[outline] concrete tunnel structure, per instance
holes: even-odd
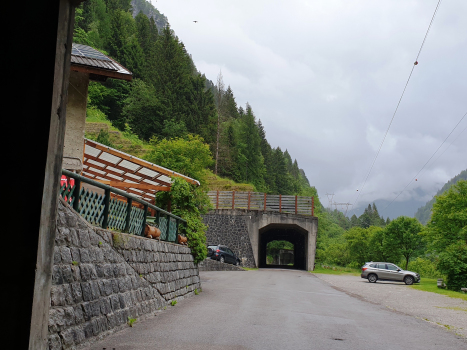
[[[301,215],[268,211],[259,211],[239,209],[215,209],[204,216],[204,223],[208,225],[207,235],[207,244],[212,245],[221,244],[230,247],[242,260],[245,267],[274,267],[266,264],[266,248],[268,243],[277,240],[283,240],[291,242],[294,246],[294,269],[313,270],[314,266],[316,247],[316,240],[318,224],[318,218],[306,215]]]

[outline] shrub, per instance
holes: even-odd
[[[412,261],[409,262],[408,266],[408,270],[413,271],[419,273],[422,277],[431,278],[436,278],[441,277],[441,272],[437,271],[435,262],[430,261],[430,260],[418,257],[416,260]]]

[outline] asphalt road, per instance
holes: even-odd
[[[90,349],[114,349],[118,350],[137,349],[204,349],[208,350],[221,349],[262,349],[266,350],[281,349],[304,349],[389,350],[408,349],[412,350],[447,349],[467,350],[467,344],[464,340],[445,330],[419,319],[389,310],[383,306],[373,304],[350,296],[333,288],[325,282],[304,271],[264,269],[256,271],[234,272],[201,272],[203,292],[198,295],[180,302],[175,306],[170,306],[155,317],[135,324],[133,328],[127,328],[94,345]]]

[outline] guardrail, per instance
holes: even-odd
[[[219,191],[209,191],[208,195],[214,208],[219,209],[241,209],[267,211],[275,211],[285,213],[308,215],[314,216],[314,197],[297,196],[289,195],[269,195],[265,193],[253,192]]]
[[[164,241],[175,242],[177,241],[178,228],[180,223],[187,223],[183,219],[147,202],[142,199],[118,189],[109,186],[66,170],[62,168],[62,175],[64,175],[69,179],[74,179],[74,184],[68,181],[60,187],[60,196],[66,200],[73,208],[77,212],[87,221],[95,226],[99,226],[105,229],[110,229],[137,235],[143,235],[149,209],[155,211],[154,221],[161,231],[160,239]],[[82,182],[105,190],[103,195],[82,187]],[[79,189],[79,194],[77,195],[76,189]]]

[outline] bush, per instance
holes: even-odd
[[[467,288],[467,242],[459,241],[449,246],[444,252],[442,252],[439,256],[438,268],[447,275],[447,286],[449,290],[460,291],[461,288]]]
[[[442,276],[442,275],[436,268],[436,264],[430,260],[418,257],[416,260],[412,261],[409,262],[408,266],[408,270],[419,273],[421,277],[432,278],[438,278]]]

